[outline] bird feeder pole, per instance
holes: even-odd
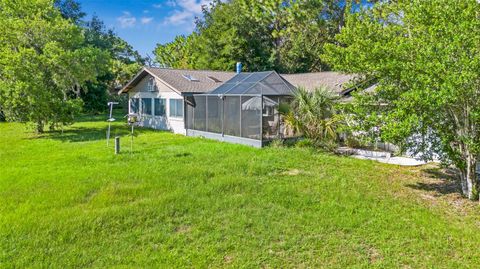
[[[109,118],[107,119],[108,123],[107,136],[106,134],[107,143],[107,147],[109,146],[109,142],[111,129],[111,122],[115,121],[116,120],[112,117],[113,109],[113,105],[115,105],[119,103],[117,102],[108,102],[107,104],[109,107]]]

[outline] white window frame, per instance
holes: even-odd
[[[150,77],[147,83],[147,91],[149,92],[153,92],[157,91],[155,89],[156,84],[155,86],[155,79],[152,77]]]
[[[170,98],[168,102],[169,102],[168,113],[169,111],[169,117],[173,118],[177,118],[180,119],[184,118],[184,100],[181,98]],[[176,110],[177,112],[176,106],[177,102],[180,102],[182,105],[182,115],[180,116],[176,115]],[[174,107],[175,115],[172,115],[172,102],[173,100],[175,105]]]
[[[143,116],[152,116],[154,111],[153,110],[153,98],[145,97],[139,98],[140,100],[140,105],[139,114]],[[148,99],[150,100],[150,104],[151,112],[150,114],[145,114],[143,110],[144,106],[143,105],[143,101],[144,99]]]
[[[159,98],[153,98],[153,107],[152,112],[153,116],[158,117],[166,117],[167,115],[167,99],[165,98],[161,98],[161,97]],[[159,99],[157,100],[163,100],[164,104],[163,103],[164,109],[164,114],[162,115],[156,115],[155,110],[156,112],[156,107],[155,100]]]
[[[140,113],[141,105],[141,98],[135,97],[131,97],[133,98],[129,98],[128,109],[129,107],[129,114],[135,114],[135,113],[140,115],[141,111]],[[132,104],[131,104],[133,99],[138,100],[137,106],[137,110],[139,111],[136,112],[132,111]]]

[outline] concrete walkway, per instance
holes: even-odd
[[[359,159],[360,159],[372,160],[384,163],[397,165],[404,166],[418,166],[423,165],[428,163],[423,161],[422,161],[414,159],[415,158],[401,157],[382,157],[384,156],[376,157],[370,156],[356,155],[352,155],[352,157]]]
[[[358,149],[346,147],[341,147],[337,149],[337,153],[351,156],[355,158],[360,159],[372,160],[384,163],[405,166],[418,166],[426,164],[426,162],[409,157],[392,157],[390,152],[382,151],[375,151],[362,149]]]

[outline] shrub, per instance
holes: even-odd
[[[284,114],[285,123],[297,134],[302,135],[313,142],[311,143],[317,147],[321,147],[327,150],[335,149],[338,143],[339,138],[338,131],[342,124],[342,116],[337,112],[336,107],[338,98],[340,98],[326,88],[318,88],[313,91],[308,91],[300,87],[294,96],[294,100],[289,108],[283,108],[279,111]]]
[[[314,147],[314,142],[313,144],[312,140],[305,138],[306,139],[301,139],[296,142],[295,146],[301,148],[310,147]]]
[[[275,139],[270,142],[269,146],[273,148],[280,148],[284,147],[284,143],[282,139]]]

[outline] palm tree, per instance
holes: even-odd
[[[335,106],[339,98],[340,97],[325,88],[318,88],[312,91],[308,91],[303,88],[299,88],[296,93],[293,101],[289,109],[283,109],[284,119],[286,124],[297,134],[313,140],[317,143],[322,144],[336,142],[338,137],[337,130],[342,123],[341,116],[336,111]]]

